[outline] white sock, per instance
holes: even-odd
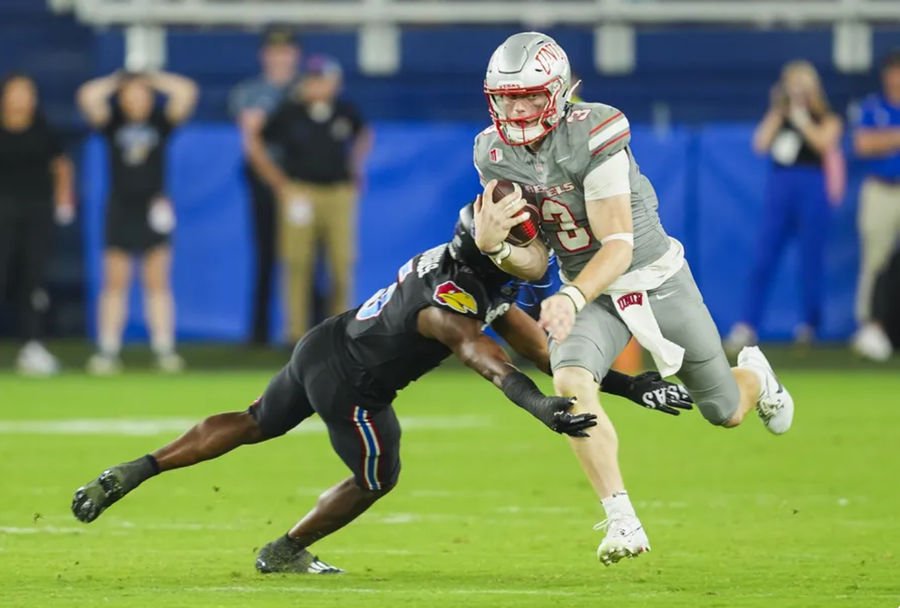
[[[609,520],[617,516],[636,516],[634,509],[630,501],[627,491],[623,490],[601,500],[602,505]]]
[[[98,319],[99,331],[98,344],[101,352],[105,355],[112,356],[118,356],[121,349],[122,335],[127,308],[127,299],[126,292],[105,291],[100,294]]]
[[[173,354],[175,351],[174,340],[169,335],[163,335],[161,336],[153,336],[151,340],[151,349],[154,354],[158,356],[163,356]]]
[[[172,354],[175,349],[174,326],[174,307],[171,292],[167,290],[159,290],[147,294],[145,301],[145,317],[150,330],[151,338],[151,349],[158,356]]]

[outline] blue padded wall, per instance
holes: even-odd
[[[663,134],[639,125],[633,129],[633,147],[644,172],[652,179],[660,197],[660,215],[669,232],[683,242],[710,309],[722,331],[737,319],[755,244],[767,164],[750,152],[751,124],[712,124],[699,129],[680,128]],[[175,286],[180,336],[228,340],[240,340],[247,334],[251,277],[249,210],[242,178],[239,136],[229,124],[198,124],[189,125],[173,140],[169,171],[171,191],[180,220],[175,239]],[[414,253],[448,239],[459,207],[480,191],[471,161],[471,143],[483,124],[464,122],[375,122],[375,141],[359,216],[360,235],[355,302],[359,302],[390,281],[396,269]],[[854,206],[850,203],[832,213],[827,266],[828,276],[824,336],[845,337],[852,329],[852,300],[857,265]],[[102,213],[106,179],[104,144],[95,137],[86,145],[82,175],[90,302],[93,307],[99,282]],[[795,251],[789,249],[775,281],[762,333],[765,337],[786,338],[798,319],[797,267]],[[129,334],[143,335],[139,291],[134,291]],[[851,164],[851,197],[858,181],[856,166]]]

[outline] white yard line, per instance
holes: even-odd
[[[111,435],[150,436],[183,431],[198,423],[198,419],[179,417],[165,417],[163,418],[86,418],[51,420],[0,420],[0,435]],[[401,417],[400,421],[405,430],[444,430],[482,427],[490,425],[490,419],[482,416],[463,415],[465,416],[413,416]],[[312,419],[304,422],[291,433],[325,433],[325,425],[318,419]]]
[[[184,590],[192,592],[235,593],[269,593],[273,592],[288,593],[333,593],[408,595],[420,595],[424,591],[420,589],[400,589],[335,586],[318,587],[303,585],[295,587],[272,587],[267,585],[258,587],[244,586],[193,587]],[[561,597],[587,595],[590,591],[574,591],[539,589],[512,589],[473,587],[471,588],[437,589],[426,592],[432,595],[511,595]],[[337,581],[344,577],[333,577]]]
[[[332,586],[307,586],[308,577],[301,575],[297,580],[297,586],[287,587],[274,587],[264,583],[259,586],[238,585],[207,587],[197,586],[183,589],[188,592],[233,593],[244,593],[249,594],[264,593],[301,594],[305,593],[378,595],[399,596],[419,596],[424,593],[433,596],[513,596],[564,597],[594,597],[599,590],[588,588],[581,590],[558,590],[539,588],[457,587],[459,588],[440,588],[428,590],[418,589],[400,589],[389,587],[374,588],[370,587],[346,587],[347,575],[330,577],[336,584]],[[619,599],[635,600],[670,597],[675,595],[672,591],[630,591],[619,594]],[[795,592],[792,599],[803,598],[813,600],[848,599],[857,599],[861,596],[850,594],[840,594],[832,596],[813,592]],[[741,592],[735,596],[741,599],[784,599],[783,595],[773,592],[764,592],[750,593]],[[868,599],[895,599],[895,594],[876,592],[869,592],[864,595]]]
[[[85,528],[62,526],[28,526],[24,527],[6,526],[0,526],[0,534],[14,534],[18,535],[46,533],[59,534],[79,534],[85,531]]]

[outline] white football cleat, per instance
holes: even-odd
[[[756,405],[757,412],[768,430],[774,434],[782,434],[788,431],[791,427],[794,414],[794,402],[789,392],[778,380],[766,357],[756,346],[743,348],[737,357],[738,367],[760,372],[762,384],[760,396]]]
[[[852,346],[853,350],[862,357],[878,362],[886,362],[892,356],[893,348],[890,340],[883,330],[878,324],[870,323],[862,327],[855,335],[853,339]]]
[[[57,358],[48,351],[40,342],[34,341],[30,341],[21,348],[18,354],[16,362],[17,371],[22,375],[38,377],[45,377],[57,374],[60,368]]]
[[[594,526],[595,530],[606,530],[606,535],[598,547],[597,556],[602,563],[607,566],[624,558],[631,558],[651,550],[648,538],[638,518],[632,515],[623,515],[610,518]]]

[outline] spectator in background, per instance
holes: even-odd
[[[237,121],[245,142],[258,135],[268,116],[280,105],[286,93],[298,81],[298,67],[302,53],[300,45],[291,31],[283,28],[273,28],[265,34],[259,56],[263,74],[255,78],[242,82],[233,89],[230,100],[231,110]],[[253,214],[253,234],[255,246],[254,266],[256,271],[252,305],[252,328],[251,343],[262,345],[268,343],[269,315],[276,247],[276,203],[272,190],[256,172],[247,157],[245,165],[245,173],[250,192]],[[283,159],[282,151],[273,143],[267,146],[268,155],[275,163],[282,164]]]
[[[870,95],[862,104],[860,120],[854,134],[854,148],[857,156],[866,159],[866,176],[861,189],[858,220],[861,242],[861,264],[856,303],[856,317],[860,328],[853,339],[853,347],[860,355],[878,361],[884,361],[890,358],[893,349],[880,320],[873,317],[872,310],[874,285],[878,275],[886,269],[900,237],[900,48],[890,53],[881,64],[882,93]]]
[[[144,308],[153,351],[161,371],[176,372],[183,368],[183,362],[175,350],[174,323],[174,304],[170,284],[171,253],[170,240],[175,224],[174,210],[165,192],[164,176],[166,147],[173,128],[187,119],[195,106],[198,89],[191,79],[168,73],[157,72],[145,74],[128,74],[118,73],[88,81],[78,90],[78,104],[90,124],[105,136],[109,152],[111,185],[106,209],[105,246],[103,257],[103,283],[98,306],[99,350],[88,362],[88,371],[97,374],[111,374],[121,370],[120,352],[134,255],[140,257],[145,298]],[[167,97],[164,107],[158,107],[155,98],[157,92]]]
[[[331,281],[328,314],[333,315],[351,306],[352,276],[356,243],[356,202],[365,157],[370,147],[370,134],[354,105],[338,98],[342,76],[340,65],[331,58],[319,55],[310,58],[305,66],[303,79],[268,120],[260,135],[249,139],[248,153],[257,172],[276,192],[279,203],[279,252],[286,275],[285,287],[288,322],[288,338],[292,343],[302,337],[309,327],[316,245],[321,241],[327,259]],[[277,144],[284,152],[283,166],[279,167],[268,154],[264,142]]]
[[[58,360],[40,343],[42,315],[48,308],[49,300],[44,287],[45,271],[49,254],[54,215],[59,223],[70,223],[74,217],[73,167],[69,158],[64,154],[58,135],[46,122],[38,104],[38,93],[34,81],[26,74],[12,74],[0,82],[0,299],[6,291],[8,276],[16,274],[18,320],[24,344],[17,357],[17,368],[22,373],[32,375],[51,375],[59,370]]]
[[[825,159],[837,151],[843,128],[841,119],[831,110],[816,69],[808,61],[792,61],[784,66],[780,80],[772,89],[770,106],[754,133],[753,145],[755,152],[770,156],[772,165],[764,199],[761,231],[758,240],[741,322],[735,325],[725,340],[726,348],[733,353],[756,342],[766,298],[782,251],[791,237],[800,240],[802,322],[795,330],[795,341],[806,345],[814,339],[821,322],[824,257],[829,214],[829,198],[826,186]]]

